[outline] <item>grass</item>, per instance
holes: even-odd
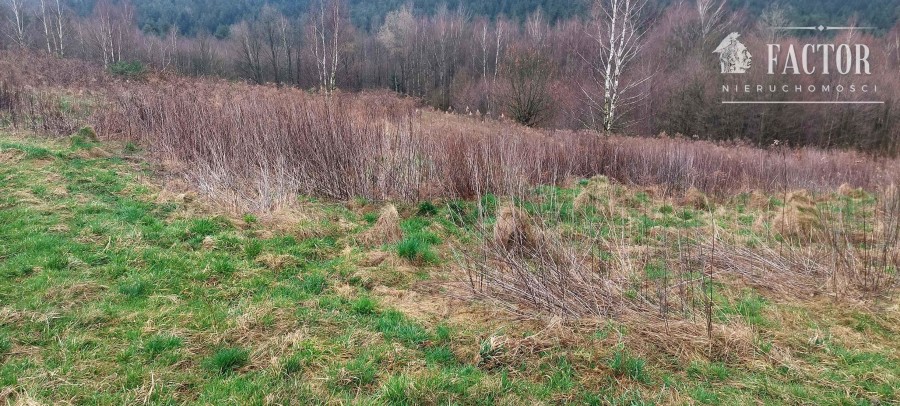
[[[207,369],[224,374],[230,373],[247,364],[248,360],[248,351],[241,348],[224,348],[215,352],[211,357],[206,360],[205,364]]]
[[[613,354],[608,363],[609,368],[618,376],[626,377],[635,381],[647,383],[649,380],[649,376],[645,370],[646,366],[646,360],[633,356],[623,349],[618,349]]]
[[[149,338],[145,344],[143,349],[149,358],[155,358],[162,354],[180,347],[183,345],[183,341],[180,337],[163,334],[158,334]]]
[[[395,249],[405,261],[387,261],[374,267],[358,265],[367,252],[353,243],[368,220],[337,203],[308,199],[311,219],[304,231],[276,231],[260,216],[224,215],[200,202],[165,198],[154,183],[152,167],[139,161],[141,148],[97,143],[88,136],[56,141],[0,133],[0,315],[0,403],[70,403],[106,405],[143,403],[178,404],[349,403],[374,404],[747,404],[892,404],[900,400],[899,315],[889,306],[877,309],[816,298],[802,301],[773,297],[765,291],[717,280],[715,288],[715,329],[727,329],[734,324],[749,326],[753,348],[738,359],[684,358],[644,340],[642,322],[607,320],[557,336],[542,332],[547,341],[523,340],[546,327],[543,323],[516,320],[446,299],[441,282],[447,279],[448,244],[476,240],[478,207],[490,218],[501,200],[490,194],[477,201],[432,202],[408,207],[401,225],[406,237]],[[709,224],[710,214],[644,195],[634,199],[638,204],[611,221],[628,230],[628,244],[657,242],[653,229],[689,230]],[[576,189],[546,187],[526,207],[533,213],[568,211]],[[749,228],[761,214],[745,205],[720,209],[724,227]],[[667,280],[673,270],[652,260],[637,270],[643,281]],[[578,228],[578,217],[567,213],[556,221],[565,231]],[[423,289],[408,281],[418,274],[429,275]],[[867,210],[867,198],[852,200],[853,211]],[[105,148],[110,154],[83,154],[92,148]],[[386,274],[407,275],[395,284]],[[635,285],[635,299],[647,287]]]

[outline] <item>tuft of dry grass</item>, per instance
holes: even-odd
[[[577,212],[583,212],[591,208],[597,210],[606,217],[612,216],[616,209],[617,189],[606,176],[598,176],[589,180],[587,184],[579,193],[573,201],[573,209]]]
[[[499,208],[497,212],[496,219],[493,229],[493,238],[494,244],[502,247],[508,251],[527,250],[535,250],[541,243],[542,237],[539,231],[533,226],[533,222],[529,215],[511,203],[506,203]]]
[[[682,205],[691,207],[695,209],[702,210],[707,210],[711,208],[711,204],[708,196],[695,187],[690,187],[685,193],[682,199]]]
[[[383,207],[375,224],[363,237],[366,244],[371,246],[388,244],[392,244],[398,242],[402,239],[403,233],[400,227],[400,217],[396,207],[392,204],[388,204]]]
[[[773,228],[784,237],[791,240],[809,241],[818,237],[821,230],[820,214],[815,202],[809,192],[805,190],[796,190],[787,194],[783,207],[777,213],[773,220]]]
[[[754,334],[750,327],[740,322],[734,322],[717,326],[712,331],[712,336],[709,335],[705,325],[688,320],[648,320],[643,316],[632,316],[623,321],[636,330],[635,336],[639,342],[638,346],[646,346],[643,352],[651,354],[664,354],[678,359],[685,363],[698,359],[707,359],[713,361],[732,362],[744,362],[754,358]]]

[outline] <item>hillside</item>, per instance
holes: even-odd
[[[888,404],[900,401],[900,304],[900,193],[896,185],[900,161],[849,151],[707,142],[681,136],[633,137],[524,127],[506,119],[442,112],[389,92],[319,94],[298,89],[156,73],[114,74],[89,62],[12,52],[0,54],[0,391],[0,403],[25,404],[543,404]]]
[[[261,0],[234,2],[207,0],[180,0],[168,1],[144,0],[136,2],[138,26],[147,32],[166,33],[172,27],[177,27],[181,33],[191,36],[203,31],[223,36],[228,32],[228,27],[244,19],[257,15],[264,5],[271,5],[290,17],[298,17],[309,10],[311,1]],[[591,2],[587,0],[415,0],[411,1],[391,0],[372,1],[366,0],[349,0],[351,19],[358,28],[368,31],[378,30],[387,13],[408,4],[420,13],[432,14],[445,5],[450,10],[462,9],[473,16],[484,16],[492,19],[501,16],[520,21],[539,9],[552,21],[587,15]],[[801,25],[842,24],[851,17],[858,17],[860,25],[888,28],[894,25],[900,15],[900,7],[892,0],[805,0],[789,2],[789,19]],[[749,15],[759,15],[771,0],[731,0],[726,2],[731,10],[746,10]],[[82,15],[90,14],[97,0],[67,0],[72,8]],[[658,10],[671,4],[676,0],[650,0],[651,7]]]
[[[135,144],[93,141],[90,131],[54,141],[7,129],[0,134],[0,277],[0,403],[156,404],[297,403],[476,404],[571,403],[610,404],[877,403],[894,403],[900,395],[897,297],[881,299],[851,286],[834,291],[831,277],[821,279],[791,264],[796,260],[778,256],[776,242],[764,274],[743,272],[755,259],[729,247],[729,241],[769,245],[765,223],[783,207],[778,197],[738,197],[703,208],[706,200],[674,200],[658,197],[645,189],[614,186],[610,200],[586,218],[565,213],[584,204],[583,193],[606,184],[594,179],[562,188],[536,188],[521,205],[547,232],[585,230],[604,223],[604,252],[598,259],[625,291],[605,299],[617,304],[612,317],[561,319],[509,291],[490,299],[471,289],[458,257],[482,244],[476,202],[456,201],[398,205],[399,217],[383,216],[385,204],[358,199],[343,203],[300,196],[291,209],[258,215],[235,215],[164,172]],[[692,282],[702,268],[684,274],[643,257],[642,250],[657,250],[710,229],[712,218],[719,224],[718,256],[742,265],[721,267],[707,280]],[[861,213],[873,211],[874,195],[859,191],[816,196],[819,207],[854,207]],[[486,195],[484,225],[490,228],[508,215]],[[385,220],[400,228],[401,240],[371,240]],[[705,291],[710,291],[710,332],[703,312]],[[663,318],[658,306],[663,296],[674,309]]]

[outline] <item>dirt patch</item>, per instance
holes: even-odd
[[[25,156],[24,152],[16,150],[4,150],[0,152],[0,164],[5,165],[10,165],[18,162]]]
[[[256,259],[256,262],[263,265],[267,268],[277,272],[297,265],[298,261],[293,255],[282,255],[267,253],[259,255]]]
[[[372,251],[367,253],[363,259],[358,263],[362,267],[376,267],[380,265],[390,258],[391,254],[387,252],[383,251]]]
[[[47,301],[53,303],[57,303],[65,307],[69,307],[96,300],[108,287],[93,283],[77,283],[68,285],[51,287],[47,291],[44,296]]]

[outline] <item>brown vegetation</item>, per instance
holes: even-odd
[[[764,149],[733,143],[723,144],[664,136],[650,138],[601,136],[588,132],[536,130],[498,121],[480,122],[416,107],[412,101],[380,93],[316,96],[297,90],[200,80],[158,77],[151,83],[117,81],[99,75],[97,83],[108,83],[87,92],[83,81],[67,79],[39,87],[5,73],[0,76],[0,110],[12,126],[55,135],[69,135],[82,126],[91,124],[102,138],[135,141],[204,192],[228,197],[233,206],[262,211],[277,207],[297,193],[343,199],[360,196],[375,200],[392,199],[411,201],[437,197],[470,197],[486,194],[518,195],[532,185],[564,183],[568,179],[603,175],[620,183],[653,186],[663,195],[677,195],[693,187],[706,195],[723,196],[751,190],[777,191],[786,189],[833,190],[843,184],[872,191],[898,174],[897,161],[871,158],[859,153],[802,148],[786,152],[782,148]],[[6,53],[0,59],[9,66],[31,65],[51,70],[40,77],[53,78],[58,67],[38,56]],[[582,198],[579,207],[600,196]],[[10,72],[28,71],[20,66]]]
[[[389,204],[382,209],[375,225],[365,234],[364,239],[368,245],[378,245],[395,243],[401,240],[402,236],[402,231],[400,227],[400,217],[395,205]]]
[[[794,240],[796,239],[809,240],[815,238],[820,231],[820,214],[815,202],[806,190],[798,190],[786,194],[784,205],[777,213],[773,221],[775,231],[779,233],[786,238]]]

